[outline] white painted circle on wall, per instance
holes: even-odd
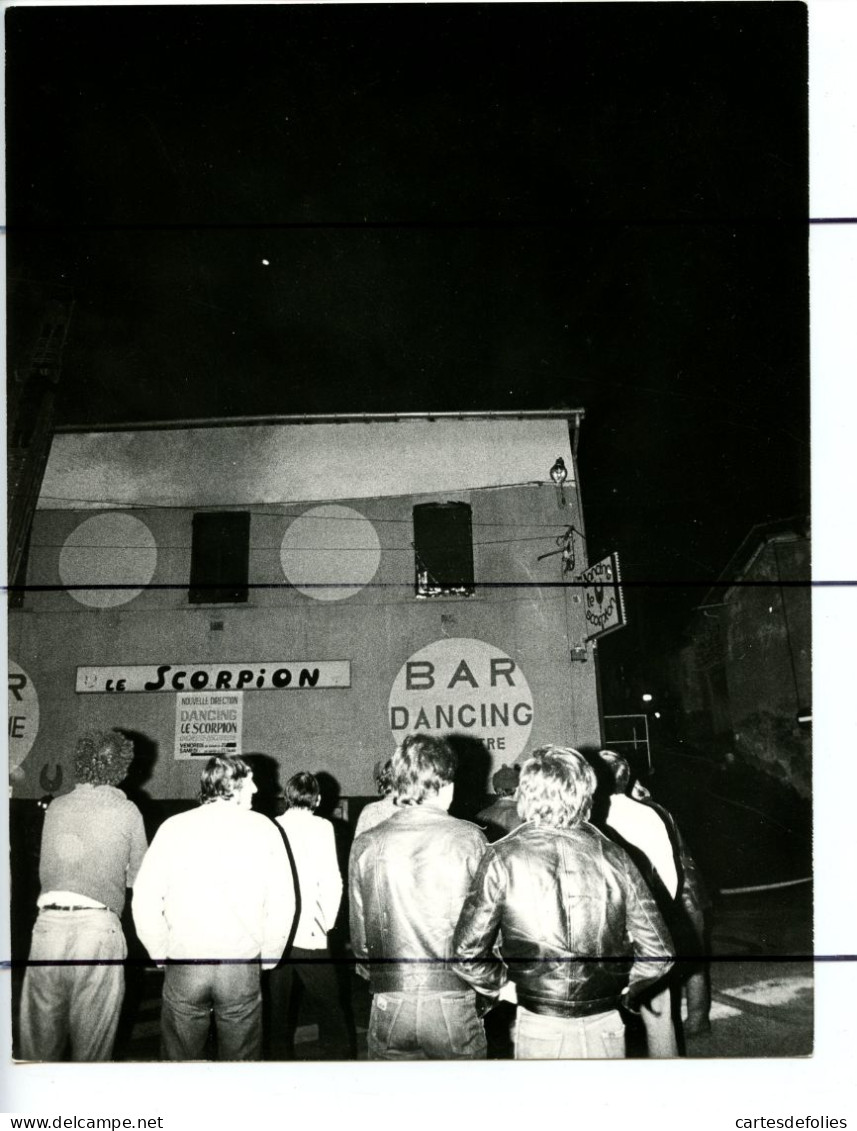
[[[379,567],[381,553],[379,539],[372,523],[352,508],[338,505],[326,505],[312,508],[295,519],[287,529],[281,545],[281,563],[284,574],[290,583],[305,595],[321,601],[339,601],[354,595],[373,579]]]
[[[31,750],[39,729],[39,701],[35,686],[29,676],[11,657],[8,663],[8,724],[7,731],[9,738],[9,764],[10,772],[16,770],[26,758]]]
[[[154,537],[144,522],[131,515],[120,513],[101,513],[86,519],[69,534],[60,553],[59,564],[60,579],[74,599],[83,605],[100,608],[114,607],[132,601],[153,578],[157,561],[157,549]],[[74,588],[88,584],[111,588]]]
[[[523,752],[529,739],[533,720],[533,698],[525,676],[516,662],[498,648],[481,640],[466,638],[442,638],[413,654],[401,668],[392,686],[389,701],[389,722],[394,739],[398,744],[409,733],[443,734],[460,733],[482,740],[490,751],[507,762]]]

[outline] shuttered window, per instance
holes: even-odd
[[[207,512],[195,514],[193,518],[189,602],[193,604],[234,603],[246,602],[248,597],[250,513],[244,512]]]
[[[475,590],[471,508],[466,502],[420,504],[413,508],[416,590],[417,597],[427,597],[443,595],[472,595]]]

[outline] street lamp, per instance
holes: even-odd
[[[565,507],[566,503],[563,486],[568,476],[568,472],[563,459],[559,456],[551,468],[549,474],[557,489],[557,498],[559,507]]]

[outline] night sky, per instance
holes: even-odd
[[[64,360],[59,422],[74,424],[309,412],[585,409],[579,462],[591,561],[614,548],[622,557],[632,626],[603,643],[604,659],[640,661],[666,647],[754,524],[809,512],[806,17],[802,4],[642,4],[18,8],[7,11],[9,367],[25,365],[41,294],[55,284],[71,288],[76,304]]]

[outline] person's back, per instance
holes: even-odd
[[[628,924],[634,923],[638,928],[655,909],[641,879],[624,853],[586,821],[569,828],[553,828],[527,823],[489,848],[482,866],[486,888],[496,883],[504,893],[502,916],[502,952],[521,1004],[551,1015],[573,1017],[608,1008],[617,1009],[632,967],[634,951]],[[654,949],[663,948],[663,932],[644,932]],[[656,965],[647,973],[658,977],[662,970]],[[609,962],[592,961],[601,955],[610,957]]]
[[[355,840],[365,832],[369,831],[398,812],[396,805],[395,798],[392,794],[384,797],[375,802],[371,802],[362,809],[358,817],[354,835]]]
[[[52,802],[47,811],[43,828],[39,872],[42,891],[63,890],[86,895],[103,903],[120,915],[123,911],[127,888],[133,881],[145,850],[145,841],[140,838],[142,819],[136,806],[117,788],[111,785],[83,784]]]
[[[678,884],[677,897],[689,911],[707,911],[712,905],[712,900],[703,877],[672,814],[649,795],[639,802],[655,813],[663,823],[671,843],[676,864]]]
[[[354,833],[354,840],[394,814],[396,810],[396,800],[393,790],[392,759],[381,759],[374,765],[373,776],[380,800],[366,804],[359,814]]]
[[[255,788],[252,771],[242,759],[214,755],[201,773],[200,808],[169,819],[158,831],[140,869],[134,891],[133,914],[138,936],[156,964],[166,963],[161,1014],[162,1056],[169,1060],[194,1060],[202,1057],[213,1015],[217,1028],[219,1056],[224,1060],[252,1060],[261,1057],[262,1039],[260,968],[273,968],[280,959],[295,915],[295,895],[286,850],[275,824],[250,809]]]
[[[448,970],[453,930],[486,842],[477,826],[461,821],[428,804],[404,808],[354,843],[352,866],[362,928],[359,943],[369,961],[373,991],[427,987],[460,989],[460,980]],[[389,959],[404,959],[400,964]]]
[[[79,738],[75,752],[76,789],[52,802],[46,813],[41,840],[39,913],[33,932],[30,959],[23,986],[20,1021],[20,1055],[27,1060],[60,1060],[69,1046],[72,1060],[106,1060],[111,1056],[124,992],[124,960],[128,953],[121,925],[127,889],[133,885],[147,846],[141,813],[116,785],[125,778],[133,757],[133,743],[119,731],[88,731]]]
[[[614,752],[604,749],[599,756],[610,772],[613,788],[604,822],[605,832],[628,852],[643,875],[681,953],[686,945],[685,931],[681,929],[685,922],[681,893],[683,878],[675,825],[665,811],[652,804],[647,790],[643,801],[632,797],[632,776],[629,761]],[[678,1001],[673,1001],[673,991],[682,972],[674,968],[669,982],[641,1006],[641,1012],[650,1057],[673,1057],[678,1055]]]
[[[266,908],[270,900],[270,874],[251,863],[272,854],[280,856],[285,881],[288,865],[279,835],[267,817],[235,805],[212,803],[170,818],[157,830],[135,893],[134,905],[140,936],[153,958],[235,959],[259,957],[279,959],[279,954],[264,953]],[[163,927],[152,938],[147,912],[150,889],[157,882],[156,898],[163,903]]]
[[[448,816],[457,759],[445,740],[431,736],[408,735],[393,757],[395,789],[400,811],[354,841],[349,868],[351,943],[361,971],[370,979],[373,996],[368,1038],[369,1059],[480,1058],[486,1056],[485,1030],[477,1013],[475,993],[450,969],[451,941],[462,902],[486,845],[485,837],[475,826]]]
[[[518,828],[522,823],[517,811],[516,803],[513,797],[498,797],[493,804],[484,808],[476,815],[475,822],[485,829],[488,840],[493,843]]]
[[[489,842],[493,842],[505,836],[521,825],[522,821],[517,809],[515,794],[519,783],[520,769],[517,765],[512,767],[504,764],[493,776],[492,783],[495,793],[495,800],[477,813],[474,819],[477,824],[485,829]]]
[[[681,1024],[684,1037],[700,1036],[710,1032],[711,994],[707,954],[710,950],[710,936],[709,917],[713,903],[703,877],[671,813],[648,796],[641,803],[656,813],[664,824],[671,842],[677,867],[678,887],[676,897],[664,913],[673,935],[677,950],[685,959],[679,972],[687,1007],[686,1016]]]
[[[293,1059],[295,1055],[294,1038],[299,1011],[300,988],[305,989],[315,1002],[322,1058],[334,1060],[349,1059],[352,1043],[341,1001],[336,965],[328,947],[328,933],[334,926],[340,906],[343,886],[336,851],[334,830],[330,821],[315,814],[321,799],[318,779],[306,770],[292,776],[286,787],[288,809],[276,820],[284,832],[293,854],[301,897],[301,908],[292,946],[282,963],[270,972],[268,981],[271,1006],[268,1034],[270,1059]]]
[[[454,970],[480,994],[497,999],[509,980],[515,983],[518,1005],[514,1056],[525,1059],[625,1056],[624,1030],[618,1007],[630,997],[653,987],[670,967],[671,940],[645,884],[629,857],[588,823],[596,774],[578,751],[550,746],[537,749],[522,769],[517,805],[525,824],[487,849],[463,908],[453,939]]]
[[[661,815],[649,804],[636,800],[622,793],[616,793],[610,799],[605,822],[606,829],[629,853],[649,883],[662,911],[676,898],[679,885],[678,869],[673,845],[666,825]]]

